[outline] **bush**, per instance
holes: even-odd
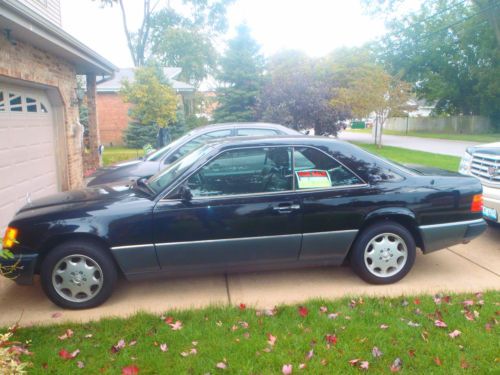
[[[124,137],[124,141],[127,147],[132,148],[137,148],[141,149],[144,145],[151,144],[155,146],[158,132],[157,126],[153,125],[142,125],[136,122],[131,122],[125,132]]]

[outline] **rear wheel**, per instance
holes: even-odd
[[[416,252],[416,246],[412,235],[406,228],[394,222],[386,221],[388,222],[378,223],[370,226],[361,233],[353,244],[350,257],[352,268],[362,279],[370,283],[377,284],[389,284],[400,280],[409,272],[415,260]]]
[[[53,249],[44,260],[41,266],[41,281],[43,289],[49,298],[57,305],[64,308],[75,309],[91,308],[102,304],[112,293],[117,277],[116,267],[111,257],[101,245],[90,241],[75,241],[64,243]]]

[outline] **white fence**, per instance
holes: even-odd
[[[492,123],[488,117],[478,116],[451,116],[449,117],[420,117],[416,118],[412,117],[396,117],[387,119],[384,125],[384,129],[398,131],[443,133],[476,134],[490,133],[494,131],[494,128]]]

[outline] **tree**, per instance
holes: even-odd
[[[227,51],[221,62],[221,71],[217,76],[218,80],[224,84],[217,91],[219,104],[214,113],[214,120],[217,122],[230,122],[253,121],[257,120],[257,105],[262,83],[263,59],[259,53],[260,47],[251,37],[249,28],[245,25],[240,25],[237,29],[237,34],[235,38],[229,41]]]
[[[119,5],[122,19],[122,23],[128,46],[135,67],[145,65],[148,59],[148,53],[152,50],[151,45],[151,35],[154,31],[158,32],[158,28],[163,29],[167,29],[171,27],[182,27],[206,32],[213,31],[221,32],[225,30],[227,26],[226,13],[226,8],[233,0],[181,0],[183,1],[175,6],[176,10],[170,6],[170,1],[167,2],[167,7],[161,11],[157,8],[161,1],[157,0],[152,4],[151,0],[143,0],[143,15],[140,28],[135,31],[131,31],[128,24],[127,13],[123,0],[97,0],[104,6],[108,6]],[[155,27],[153,31],[153,23]],[[164,13],[165,17],[161,16]],[[167,35],[162,35],[163,38]]]
[[[166,27],[161,26],[154,34],[152,42],[151,52],[154,57],[165,66],[181,67],[182,69],[179,79],[187,81],[196,86],[211,73],[215,69],[217,61],[217,53],[209,37],[196,30],[191,30],[186,28],[174,27]]]
[[[399,75],[407,81],[413,82],[415,90],[418,96],[436,104],[435,112],[456,115],[483,115],[500,118],[500,48],[490,24],[486,19],[485,10],[492,12],[497,8],[480,8],[467,2],[454,3],[450,0],[436,1],[427,0],[420,10],[409,15],[401,20],[395,20],[389,25],[390,31],[387,37],[383,38],[377,46],[379,60],[384,63],[389,72]]]
[[[133,120],[133,124],[126,136],[127,145],[131,143],[133,134],[141,137],[147,137],[154,132],[158,133],[159,129],[165,128],[175,121],[178,102],[178,99],[175,93],[167,83],[165,77],[163,77],[161,69],[153,66],[149,66],[135,69],[134,82],[123,81],[120,93],[123,97],[125,101],[131,103],[130,116]],[[142,126],[150,130],[141,130],[135,126]]]
[[[301,52],[293,51],[285,51],[273,56],[266,67],[267,72],[261,98],[260,109],[261,116],[263,120],[282,124],[298,130],[314,128],[316,135],[330,134],[337,135],[339,121],[347,118],[348,112],[330,105],[334,95],[334,88],[338,84],[328,68],[327,61],[319,59],[311,59]]]
[[[343,86],[337,90],[337,97],[331,100],[332,106],[340,106],[350,110],[353,115],[360,118],[368,117],[371,113],[375,113],[376,118],[375,125],[375,144],[381,148],[381,142],[383,125],[388,117],[392,112],[402,108],[409,99],[411,85],[386,72],[382,66],[371,61],[367,55],[361,52],[361,55],[352,54],[337,62],[335,69],[343,82]]]

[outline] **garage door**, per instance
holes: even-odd
[[[57,171],[56,167],[53,116],[49,101],[43,90],[20,87],[13,85],[5,85],[0,82],[0,228],[3,236],[3,230],[18,209],[26,203],[26,194],[31,194],[32,200],[58,191]]]

